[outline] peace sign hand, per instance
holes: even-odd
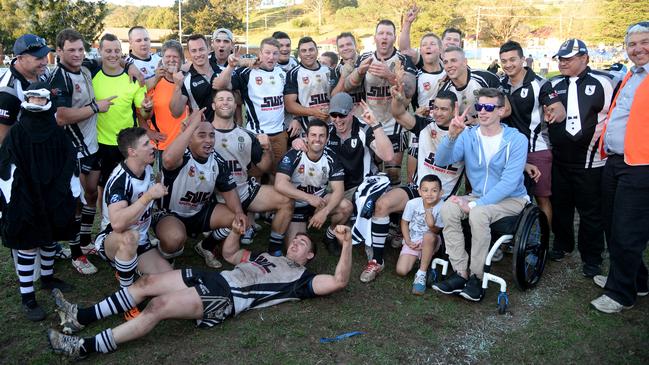
[[[467,115],[470,108],[466,108],[460,116],[459,111],[459,103],[455,103],[454,117],[451,121],[449,127],[449,137],[453,139],[457,138],[458,135],[464,130],[465,126],[465,120]]]
[[[362,116],[363,120],[365,121],[367,125],[371,127],[377,124],[377,121],[374,114],[369,107],[367,103],[363,100],[360,101],[360,107],[361,105],[363,111]]]

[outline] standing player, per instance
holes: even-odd
[[[548,131],[548,123],[561,123],[565,118],[565,110],[557,94],[548,81],[536,75],[533,70],[524,67],[525,60],[523,50],[520,44],[511,40],[503,44],[500,49],[500,58],[505,74],[501,81],[501,88],[509,100],[511,107],[511,116],[505,121],[509,125],[516,128],[529,139],[527,163],[536,166],[539,170],[541,176],[531,176],[536,181],[533,190],[537,203],[551,224],[552,210],[550,201],[551,191],[552,154]],[[525,171],[530,171],[528,166]]]
[[[284,156],[279,165],[275,181],[275,189],[281,193],[295,200],[295,209],[287,236],[289,242],[300,232],[312,227],[318,229],[322,228],[328,216],[332,222],[327,230],[327,236],[331,235],[334,226],[346,223],[353,210],[352,204],[344,198],[344,171],[335,153],[325,148],[327,141],[329,127],[326,122],[317,119],[310,122],[306,131],[308,152],[292,149]],[[331,189],[331,194],[325,191],[329,182]],[[278,248],[273,255],[280,255],[282,251]]]
[[[402,155],[406,142],[400,125],[396,123],[390,112],[390,105],[392,98],[389,87],[397,82],[397,71],[403,67],[404,75],[400,77],[404,85],[405,94],[408,99],[414,94],[416,79],[416,69],[409,58],[401,54],[393,47],[396,39],[394,23],[388,20],[381,20],[377,25],[374,38],[377,48],[375,52],[368,52],[361,55],[356,62],[355,69],[345,80],[345,91],[351,91],[360,85],[364,86],[367,103],[379,122],[383,124],[384,130],[392,142],[395,155],[391,162],[384,164],[384,170],[388,175],[392,185],[398,185],[400,181],[400,175]]]
[[[209,62],[213,69],[219,68],[224,71],[228,64],[228,56],[233,52],[234,42],[234,38],[233,34],[229,29],[223,28],[217,28],[212,35],[212,51],[209,55]]]
[[[233,91],[225,89],[216,91],[214,99],[215,116],[211,124],[215,130],[216,150],[228,164],[237,186],[237,191],[244,211],[260,213],[276,211],[272,221],[269,243],[269,252],[274,253],[281,249],[284,236],[288,227],[293,209],[292,201],[285,196],[279,193],[270,185],[262,185],[248,175],[248,171],[253,165],[263,172],[269,171],[272,160],[269,137],[261,133],[256,135],[236,125],[233,119],[236,104]],[[215,232],[200,244],[203,249],[212,250],[218,237]]]
[[[286,73],[299,64],[297,61],[291,54],[291,40],[287,33],[281,31],[277,31],[272,34],[272,38],[276,39],[279,44],[279,57],[277,63],[277,65]]]
[[[151,89],[155,84],[154,78],[156,74],[156,70],[159,66],[161,58],[157,53],[151,53],[151,42],[149,32],[142,26],[133,26],[128,32],[130,51],[126,61],[134,64],[144,77],[147,89]]]
[[[334,87],[331,91],[332,97],[338,93],[345,91],[345,79],[353,72],[358,56],[356,41],[352,33],[348,32],[343,32],[336,37],[337,50],[340,57],[340,63],[333,69],[332,76]],[[346,91],[351,96],[354,103],[353,115],[359,118],[363,115],[363,109],[360,105],[361,100],[365,100],[365,91],[362,84],[351,90]]]
[[[211,231],[220,228],[228,228],[234,218],[243,226],[247,224],[236,189],[236,184],[225,160],[214,150],[215,130],[208,121],[202,121],[203,114],[201,109],[192,113],[183,132],[169,146],[163,154],[163,182],[169,192],[162,200],[162,212],[154,217],[154,229],[160,241],[159,250],[163,257],[170,259],[181,255],[188,235]],[[211,251],[204,252],[197,244],[196,249],[199,254],[204,257],[207,265],[212,268],[218,268],[222,266]],[[213,196],[216,190],[223,198],[226,204],[217,204]],[[228,230],[220,230],[220,240],[227,237]]]
[[[154,184],[151,165],[154,160],[154,150],[143,128],[133,127],[121,130],[117,137],[119,149],[125,159],[115,168],[107,182],[102,203],[102,216],[101,230],[96,239],[95,244],[99,256],[110,263],[116,270],[122,289],[132,285],[136,269],[144,274],[162,273],[173,269],[170,265],[151,244],[148,233],[151,220],[153,201],[167,195],[167,188],[159,182]],[[139,314],[138,308],[134,308],[124,315],[128,321]]]
[[[284,94],[284,102],[287,111],[296,117],[288,127],[288,131],[291,136],[295,136],[305,131],[309,121],[315,119],[328,121],[328,109],[330,97],[330,69],[326,66],[321,65],[318,61],[318,52],[316,42],[310,37],[302,37],[298,43],[298,50],[300,58],[300,64],[292,69],[287,73]]]
[[[450,27],[445,29],[442,35],[442,45],[444,51],[449,47],[457,47],[462,48],[462,32],[456,28]]]

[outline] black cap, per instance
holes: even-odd
[[[16,56],[19,55],[28,54],[33,56],[37,58],[41,58],[45,56],[53,50],[47,46],[47,44],[44,38],[31,34],[25,34],[18,38],[14,44],[13,51]]]

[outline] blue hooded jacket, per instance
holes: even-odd
[[[515,129],[501,123],[503,130],[503,136],[499,149],[487,165],[481,142],[478,133],[479,126],[469,127],[462,131],[455,141],[451,141],[448,136],[444,137],[437,149],[435,157],[435,165],[444,166],[464,160],[466,173],[472,187],[472,195],[480,198],[476,201],[476,205],[484,205],[495,204],[507,198],[526,197],[527,193],[524,184],[524,170],[527,158],[528,141],[525,136]]]

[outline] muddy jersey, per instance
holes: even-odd
[[[388,80],[371,75],[368,71],[364,78],[363,84],[365,91],[366,102],[374,114],[378,122],[382,123],[386,135],[397,135],[401,133],[402,128],[395,120],[391,113],[391,103],[392,97],[390,91],[391,86]],[[374,62],[384,62],[393,73],[398,60],[403,65],[404,71],[416,76],[417,71],[410,58],[401,54],[394,49],[392,55],[385,60],[379,60],[374,52],[367,52],[362,54],[356,62],[356,69],[367,58],[372,57]]]
[[[197,161],[188,148],[184,154],[182,165],[172,171],[162,168],[163,176],[163,183],[168,189],[168,194],[162,198],[162,208],[166,210],[177,214],[182,217],[190,217],[200,212],[204,205],[209,203],[213,196],[215,189],[221,192],[229,191],[236,188],[236,184],[224,159],[215,151],[209,155],[206,161]]]
[[[428,72],[422,69],[419,69],[417,75],[417,86],[413,100],[415,109],[422,106],[426,106],[432,109],[434,100],[443,83],[446,74],[443,69],[437,72]]]
[[[464,172],[464,162],[460,161],[448,166],[441,166],[435,165],[435,153],[444,136],[448,135],[448,128],[441,127],[429,119],[415,115],[416,120],[416,124],[409,132],[418,135],[418,149],[417,168],[413,179],[418,186],[423,177],[429,174],[433,174],[438,176],[442,183],[443,195],[442,200],[456,193],[461,183],[461,177]]]
[[[263,151],[261,146],[254,134],[238,126],[230,130],[219,129],[215,129],[215,150],[225,161],[237,186],[237,191],[241,201],[245,201],[248,197],[249,193],[248,184],[248,171],[254,163],[255,165],[261,161]]]
[[[352,114],[357,117],[361,119],[363,112],[362,108],[360,105],[361,100],[365,100],[365,92],[364,85],[362,84],[349,91],[345,91],[352,97],[353,103]],[[350,63],[345,64],[341,61],[333,70],[333,77],[336,81],[336,86],[340,79],[345,79],[353,72],[354,68],[354,63],[350,62]]]
[[[308,271],[302,266],[283,256],[275,257],[267,253],[262,253],[257,255],[252,255],[249,260],[238,264],[231,271],[222,271],[220,274],[229,285],[234,305],[234,314],[237,315],[247,310],[272,306],[284,302],[316,297],[312,287],[312,280],[316,275]]]
[[[301,64],[290,70],[287,74],[286,84],[284,90],[284,95],[297,94],[297,102],[304,107],[317,109],[328,113],[331,87],[329,82],[331,71],[327,66],[323,66],[318,62],[316,62],[316,69],[310,69]],[[305,132],[309,121],[314,119],[314,117],[300,116],[295,116],[300,122]]]
[[[49,82],[51,90],[53,104],[57,107],[78,108],[82,108],[87,106],[95,100],[95,96],[92,81],[92,73],[85,65],[81,67],[79,71],[75,72],[66,68],[63,64],[59,63],[51,75]],[[98,113],[93,113],[90,117],[75,123],[65,125],[64,128],[71,139],[77,151],[77,158],[87,157],[97,152],[98,148],[97,125]]]
[[[462,114],[468,107],[469,109],[467,116],[469,124],[477,125],[478,121],[474,105],[477,101],[476,92],[482,88],[500,88],[500,80],[496,75],[488,71],[482,70],[476,70],[468,69],[467,74],[467,83],[464,87],[458,88],[454,85],[450,79],[446,78],[439,90],[444,90],[453,92],[457,96],[459,107],[459,113]]]
[[[108,213],[108,206],[121,201],[126,201],[129,206],[135,203],[154,183],[152,177],[152,167],[149,165],[146,166],[142,176],[137,176],[126,166],[125,162],[121,162],[112,172],[105,187],[104,196],[102,203],[102,218],[101,229],[111,231],[110,221]],[[128,229],[138,231],[140,236],[139,245],[144,245],[148,244],[148,231],[151,221],[151,217],[153,202],[152,200],[141,215],[137,218],[137,222],[130,226]]]
[[[161,57],[156,53],[151,53],[148,58],[144,59],[139,58],[135,55],[130,52],[126,60],[128,62],[132,62],[142,74],[145,80],[147,80],[155,76],[155,71],[161,63]]]
[[[329,181],[344,181],[344,170],[337,157],[334,152],[326,148],[321,156],[317,161],[313,161],[308,157],[306,152],[292,149],[284,156],[278,166],[277,173],[281,173],[289,176],[292,184],[300,190],[310,194],[322,197],[326,194],[326,189]],[[303,207],[310,204],[304,201],[295,200],[295,207]]]
[[[246,106],[246,119],[247,123],[246,128],[254,133],[275,134],[284,131],[284,113],[285,111],[283,93],[286,81],[286,76],[284,71],[280,68],[276,66],[273,70],[268,71],[261,68],[240,68],[236,70],[232,77],[232,84],[233,90],[239,90],[244,102]]]

